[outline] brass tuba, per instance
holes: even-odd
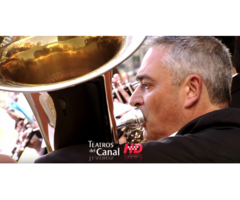
[[[118,143],[116,122],[113,113],[113,105],[111,77],[112,79],[111,69],[117,66],[128,58],[138,49],[146,37],[138,36],[36,36],[24,38],[14,42],[0,49],[0,90],[16,92],[23,92],[32,109],[49,152],[68,146],[78,144],[87,144],[89,140],[96,142],[109,142]]]

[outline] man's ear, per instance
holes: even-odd
[[[202,90],[202,79],[199,75],[195,74],[187,77],[185,81],[186,95],[184,106],[185,108],[189,108],[195,104],[200,98]]]

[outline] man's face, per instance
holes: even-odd
[[[162,138],[167,137],[178,130],[181,126],[179,128],[179,120],[181,116],[179,116],[180,111],[179,106],[181,100],[179,97],[179,88],[172,85],[172,76],[168,69],[161,65],[161,61],[164,56],[168,53],[161,49],[156,47],[149,50],[145,56],[136,78],[140,81],[140,84],[133,94],[130,100],[130,105],[140,108],[145,118],[145,122],[143,126],[145,129],[145,136],[147,140],[157,140]]]

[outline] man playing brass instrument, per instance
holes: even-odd
[[[208,162],[240,162],[240,110],[228,107],[231,99],[232,65],[228,49],[216,39],[212,37],[153,37],[148,39],[148,43],[150,47],[144,58],[141,66],[136,77],[141,84],[134,92],[130,99],[130,105],[137,107],[142,111],[145,119],[143,126],[145,130],[145,136],[148,142],[142,143],[141,162],[170,163],[170,162],[179,163],[185,162],[190,163],[195,162],[199,163]],[[121,155],[112,162],[130,162]],[[126,144],[115,147],[120,149],[121,154]],[[177,132],[176,136],[170,137],[174,132]],[[69,162],[76,162],[72,160]]]

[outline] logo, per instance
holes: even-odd
[[[141,162],[142,160],[142,155],[139,153],[141,153],[143,148],[142,144],[136,143],[138,144],[133,144],[134,143],[130,144],[125,144],[124,151],[124,155],[125,161],[136,162]]]
[[[113,160],[114,158],[114,156],[120,156],[120,148],[116,149],[113,149],[114,145],[114,143],[107,143],[109,142],[103,143],[96,143],[92,141],[88,141],[89,143],[89,152],[93,155],[89,157],[89,161],[98,161],[105,160],[103,161]]]
[[[125,144],[124,151],[123,153],[127,153],[128,150],[130,154],[131,153],[137,154],[141,152],[143,148],[142,144],[137,143],[139,144],[135,144],[131,143],[133,144],[128,145],[130,144]]]

